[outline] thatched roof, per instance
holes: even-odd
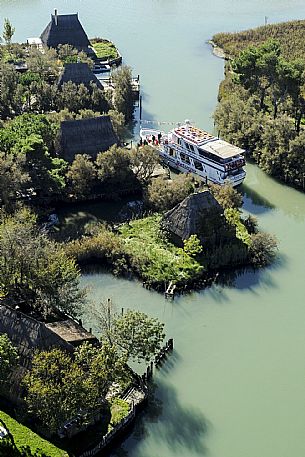
[[[98,116],[98,117],[76,120],[70,120],[61,122],[60,137],[61,154],[65,160],[72,162],[76,154],[83,153],[89,154],[91,156],[95,159],[98,153],[108,150],[113,145],[118,143],[118,139],[113,129],[110,116]]]
[[[78,14],[58,15],[56,11],[55,14],[51,16],[51,20],[50,22],[42,33],[41,36],[42,43],[46,46],[54,48],[58,47],[61,44],[68,44],[78,49],[86,49],[90,44],[88,37],[85,32],[78,18]]]
[[[58,86],[61,87],[65,82],[71,81],[78,85],[82,83],[88,88],[90,88],[90,84],[91,82],[97,85],[98,88],[103,89],[103,87],[101,83],[98,79],[94,74],[86,63],[78,62],[80,63],[67,63],[64,67],[58,81]]]
[[[50,324],[44,323],[33,317],[23,313],[17,308],[13,308],[7,305],[0,304],[0,334],[6,333],[12,342],[17,347],[20,357],[20,362],[23,367],[29,367],[35,350],[47,350],[54,347],[61,348],[71,352],[73,351],[75,346],[85,341],[97,342],[96,338],[71,319],[67,318],[64,322],[61,321]]]
[[[90,333],[81,326],[71,319],[67,319],[67,320],[49,323],[45,325],[49,329],[55,334],[65,341],[71,344],[75,347],[81,344],[86,341],[96,343],[97,339],[94,335]]]
[[[197,234],[201,239],[201,233],[205,214],[206,216],[211,209],[220,215],[223,213],[223,208],[208,190],[203,192],[192,194],[186,198],[179,204],[165,214],[163,220],[163,225],[175,236],[180,240],[186,240],[192,235]]]

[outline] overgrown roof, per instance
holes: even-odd
[[[61,44],[68,44],[78,49],[82,49],[87,48],[90,44],[88,37],[83,28],[78,18],[78,14],[60,15],[57,14],[51,15],[51,20],[41,35],[41,39],[44,45],[54,48],[58,47]]]
[[[170,232],[182,240],[186,240],[192,235],[197,234],[200,238],[200,235],[204,218],[211,209],[215,210],[219,215],[223,213],[223,209],[221,206],[210,192],[207,190],[202,192],[192,194],[187,197],[179,204],[165,214],[163,219],[163,223]]]
[[[87,153],[95,159],[99,152],[103,152],[109,149],[113,145],[118,143],[118,139],[113,129],[110,116],[98,116],[98,117],[76,120],[70,120],[61,122],[60,137],[61,154],[65,160],[72,162],[76,154]]]
[[[20,311],[19,307],[14,308],[4,304],[0,304],[0,334],[6,333],[12,342],[17,347],[20,358],[20,362],[23,367],[29,367],[35,350],[46,350],[55,347],[64,349],[70,352],[73,352],[75,346],[85,341],[90,341],[97,342],[96,338],[70,318],[66,318],[66,320],[57,322],[51,324],[47,324],[39,320]],[[65,331],[59,331],[60,328],[65,329]]]
[[[98,88],[103,89],[103,87],[101,83],[91,70],[87,63],[79,62],[77,63],[69,63],[65,64],[58,81],[58,86],[61,87],[65,83],[71,81],[78,85],[83,83],[89,89],[91,82],[97,85]]]

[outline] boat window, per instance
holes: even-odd
[[[203,168],[202,163],[196,160],[192,161],[194,162],[194,165],[197,170],[202,171],[203,171]]]
[[[182,153],[180,153],[180,157],[182,161],[188,164],[190,163],[190,160],[188,156]]]
[[[204,158],[206,158],[210,159],[215,162],[220,163],[222,163],[222,159],[219,157],[204,150],[201,150],[199,147],[198,149],[199,155]]]
[[[194,146],[190,144],[189,147],[192,152],[194,152]]]
[[[171,147],[169,150],[169,155],[173,157],[175,157],[175,152]]]

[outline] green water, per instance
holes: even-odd
[[[278,261],[270,268],[256,273],[247,272],[232,278],[230,283],[176,299],[173,303],[165,301],[162,296],[145,290],[139,283],[114,278],[107,274],[89,274],[83,277],[82,283],[89,286],[92,298],[97,302],[101,299],[111,297],[118,305],[143,310],[158,317],[166,323],[167,334],[175,339],[175,353],[155,378],[157,386],[155,403],[117,454],[132,457],[186,457],[199,456],[220,457],[299,457],[305,456],[305,339],[304,244],[305,195],[276,183],[252,165],[247,165],[248,174],[243,189],[246,210],[258,217],[261,227],[277,235],[280,244]],[[16,39],[22,40],[39,34],[48,21],[50,12],[56,7],[63,13],[78,11],[89,36],[101,35],[114,40],[127,61],[141,77],[144,98],[142,118],[174,121],[189,118],[199,126],[211,130],[213,125],[211,117],[217,98],[217,88],[223,74],[223,62],[212,55],[206,41],[217,31],[242,29],[263,24],[265,15],[272,22],[304,17],[304,1],[263,0],[127,0],[99,1],[64,0],[57,3],[53,0],[0,0],[0,21],[8,16],[16,27]],[[84,319],[87,326],[94,326],[88,311]]]

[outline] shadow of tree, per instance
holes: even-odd
[[[189,407],[182,404],[180,400],[176,389],[162,380],[158,380],[158,385],[153,384],[151,388],[149,404],[146,410],[137,420],[133,434],[130,438],[133,444],[133,452],[137,452],[137,447],[148,437],[161,444],[165,444],[175,453],[179,453],[179,455],[188,455],[188,451],[202,456],[207,454],[207,449],[204,442],[204,439],[208,431],[208,422],[200,410],[193,407]],[[124,446],[116,450],[116,457],[128,456],[128,452]]]

